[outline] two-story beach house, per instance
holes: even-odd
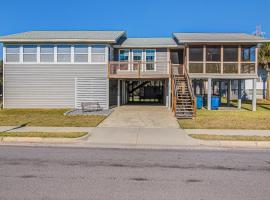
[[[195,113],[195,95],[205,95],[208,109],[211,109],[211,95],[219,95],[222,83],[226,83],[228,91],[227,95],[228,103],[230,99],[231,81],[238,80],[238,106],[241,107],[242,87],[243,80],[249,79],[253,81],[253,110],[256,110],[256,86],[258,62],[257,57],[259,44],[268,40],[256,36],[240,33],[173,33],[171,38],[128,38],[124,31],[33,31],[0,37],[0,41],[3,45],[4,78],[3,95],[3,108],[80,108],[82,102],[96,102],[104,109],[125,104],[136,104],[143,103],[164,105],[173,110],[178,118],[186,118],[193,117]]]

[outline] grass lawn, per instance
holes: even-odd
[[[107,117],[103,116],[66,116],[62,115],[68,110],[64,109],[5,109],[0,111],[0,126],[41,126],[64,127],[94,127],[98,125],[102,121]]]
[[[270,136],[250,136],[232,135],[217,135],[199,134],[190,134],[189,136],[193,137],[192,138],[204,140],[215,140],[232,141],[270,141]]]
[[[179,120],[180,126],[185,129],[259,129],[263,130],[270,129],[270,101],[262,100],[257,100],[257,111],[252,113],[251,108],[251,102],[247,101],[242,104],[243,109],[240,111],[234,110],[236,111],[219,111],[197,110],[197,115],[195,119],[191,119]],[[236,105],[236,102],[233,102],[233,105]]]
[[[81,137],[87,134],[87,132],[0,132],[0,137],[34,137],[51,138],[76,138]]]

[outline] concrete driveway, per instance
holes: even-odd
[[[177,121],[172,112],[163,106],[122,106],[114,109],[116,110],[108,117],[96,128],[91,131],[91,135],[88,139],[87,143],[94,145],[102,145],[114,147],[119,145],[130,146],[180,146],[190,146],[197,145],[196,141],[187,135],[184,130],[180,128]]]
[[[123,106],[115,108],[114,112],[97,127],[118,127],[139,128],[179,128],[179,126],[175,117],[174,117],[172,112],[168,110],[165,106],[137,106],[131,105],[133,106]]]

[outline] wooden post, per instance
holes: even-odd
[[[203,72],[205,75],[206,71],[206,45],[204,45],[203,48]]]
[[[238,74],[242,73],[241,72],[241,47],[239,44],[238,49]]]

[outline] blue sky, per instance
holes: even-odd
[[[136,0],[132,1],[124,0],[28,0],[3,0],[1,3],[0,20],[1,18],[0,35],[4,35],[33,30],[127,30],[129,37],[170,36],[172,32],[182,31],[183,32],[242,32],[251,33],[255,31],[256,25],[261,25],[268,37],[270,34],[270,22],[269,18],[270,0],[191,0],[187,1],[175,0]]]

